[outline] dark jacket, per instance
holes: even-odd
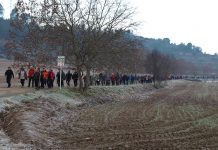
[[[77,80],[78,78],[78,73],[76,72],[74,72],[72,76],[72,77],[73,80]]]
[[[70,81],[72,77],[72,73],[68,72],[67,72],[66,76],[66,80],[69,81]]]
[[[33,76],[34,80],[35,80],[39,81],[40,79],[40,72],[36,71]]]
[[[66,76],[64,72],[62,70],[61,76],[61,80],[65,80]],[[60,82],[60,72],[57,72],[56,77],[58,82],[59,80]]]
[[[13,77],[14,79],[14,74],[12,70],[6,70],[5,75],[7,79],[11,79]]]

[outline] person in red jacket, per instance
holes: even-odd
[[[115,85],[115,81],[116,79],[114,73],[112,73],[111,77],[111,81],[112,85]]]
[[[28,76],[29,80],[28,86],[29,88],[32,81],[32,87],[34,87],[34,75],[35,71],[34,67],[31,67],[28,72]]]
[[[55,75],[52,69],[50,69],[50,71],[48,73],[48,88],[53,88],[53,84],[55,79]]]
[[[48,76],[49,74],[47,70],[45,69],[44,68],[43,74],[44,86],[47,85],[48,81]]]

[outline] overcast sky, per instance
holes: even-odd
[[[142,22],[141,25],[135,33],[142,36],[152,38],[170,38],[172,43],[191,43],[202,48],[204,52],[212,54],[218,53],[218,17],[218,0],[128,0],[132,6],[136,7],[138,12],[136,16],[136,20]],[[10,0],[0,0],[0,2],[3,6],[5,10],[5,17],[8,18],[10,13]],[[17,0],[12,0],[13,4]]]

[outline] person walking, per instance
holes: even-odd
[[[18,75],[19,75],[19,77],[22,87],[24,87],[25,81],[26,79],[27,81],[27,74],[24,68],[22,66],[20,70],[20,71]]]
[[[33,76],[35,84],[35,89],[37,90],[41,87],[39,86],[40,80],[40,68],[37,68],[36,71],[35,71]]]
[[[50,69],[50,71],[48,73],[48,88],[53,88],[53,84],[55,79],[55,75],[52,69]]]
[[[34,76],[33,78],[35,70],[34,67],[31,67],[29,71],[28,70],[28,75],[29,81],[28,86],[29,88],[32,81],[32,87],[34,87]]]
[[[45,68],[43,68],[43,69],[40,73],[40,82],[41,86],[39,87],[44,88],[45,83],[44,82],[44,77],[43,76]]]
[[[110,78],[111,78],[111,81],[112,85],[115,85],[116,78],[113,72]]]
[[[66,82],[68,86],[70,86],[70,82],[72,77],[72,73],[69,71],[71,70],[69,70],[66,75]]]
[[[66,77],[64,72],[63,72],[63,69],[60,75],[60,68],[59,71],[57,72],[56,77],[57,78],[57,83],[59,88],[60,87],[60,77],[61,77],[61,87],[64,87],[64,80],[65,80],[65,77]],[[61,76],[60,76],[61,75]]]
[[[74,87],[77,87],[78,82],[77,84],[78,81],[78,78],[79,76],[77,71],[75,71],[72,76],[72,78],[74,82]]]
[[[110,80],[110,75],[107,73],[105,74],[106,86],[110,86],[111,78]]]
[[[120,83],[120,76],[118,72],[117,72],[115,76],[116,84],[117,85],[121,84]]]
[[[45,69],[44,68],[43,75],[43,80],[44,86],[43,87],[47,85],[48,80],[48,76],[49,74],[47,70]]]
[[[14,79],[14,74],[12,70],[11,71],[11,67],[8,67],[8,68],[5,73],[6,81],[8,85],[8,89],[9,88],[11,87],[11,82],[12,76]]]

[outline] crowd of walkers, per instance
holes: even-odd
[[[71,79],[75,82],[74,83],[75,88],[77,85],[78,77],[78,73],[75,71],[72,75],[70,71],[69,71],[65,74],[63,70],[60,74],[60,68],[56,74],[54,72],[52,69],[47,70],[46,68],[41,68],[43,69],[38,68],[30,67],[30,69],[26,71],[24,68],[25,67],[21,67],[18,72],[18,79],[20,80],[21,86],[22,87],[26,86],[25,85],[26,80],[27,81],[28,87],[33,87],[37,89],[48,87],[49,88],[53,88],[55,79],[56,79],[58,87],[59,85],[64,86],[64,81],[66,80],[67,85],[70,86],[70,81]],[[8,88],[12,87],[11,86],[11,79],[14,78],[14,73],[11,68],[9,66],[5,73],[6,81],[8,85]]]
[[[79,75],[77,71],[75,69],[71,74],[71,70],[68,70],[66,73],[62,70],[60,74],[60,69],[58,69],[56,75],[55,73],[52,69],[48,69],[48,70],[44,67],[41,68],[31,67],[27,70],[23,67],[22,67],[18,70],[17,74],[21,84],[21,88],[25,86],[25,82],[27,81],[28,87],[33,87],[37,89],[48,87],[46,88],[53,88],[55,80],[59,88],[60,86],[63,87],[66,81],[67,86],[71,86],[73,84],[74,88],[78,86],[79,79]],[[99,85],[106,86],[122,85],[137,84],[152,83],[153,81],[153,76],[150,74],[129,74],[111,73],[102,72],[98,73],[95,73],[90,76],[89,85],[94,86],[101,86]],[[207,79],[211,77],[207,76],[204,76],[200,77],[192,76],[171,75],[168,77],[166,77],[162,80],[170,80],[185,79],[200,78]],[[15,78],[14,72],[12,70],[9,66],[5,73],[6,81],[9,89],[11,86],[11,82],[12,78]],[[85,74],[84,76],[82,72],[82,78],[80,81],[84,82],[81,84],[86,86],[87,78]],[[73,83],[70,82],[73,81]]]
[[[114,85],[126,85],[140,83],[152,83],[152,76],[150,75],[139,75],[127,74],[123,74],[115,73],[117,74],[112,73],[111,75],[106,73],[101,73],[91,76],[90,77],[90,85],[97,85],[97,86],[101,85],[105,86]]]
[[[77,87],[78,85],[79,76],[77,71],[75,70],[71,72],[69,69],[66,73],[62,70],[60,74],[60,69],[58,70],[56,74],[55,73],[52,69],[47,70],[46,68],[41,68],[43,69],[31,67],[27,70],[26,71],[24,67],[21,67],[17,73],[21,84],[21,88],[25,86],[25,82],[27,81],[27,86],[29,87],[33,87],[37,89],[48,87],[46,88],[53,88],[55,79],[59,88],[60,86],[64,87],[65,81],[67,86],[71,86],[73,84],[74,87]],[[98,86],[103,85],[101,86],[120,85],[125,85],[141,83],[152,83],[153,79],[151,75],[138,75],[128,74],[110,73],[112,74],[100,72],[102,73],[94,73],[96,74],[90,76],[90,83],[88,83],[92,86]],[[11,79],[14,78],[14,74],[10,66],[8,68],[5,73],[7,85],[9,89],[11,86]],[[86,81],[87,83],[87,79],[86,75],[82,75],[82,81],[84,86]],[[73,83],[70,82],[73,81]]]

